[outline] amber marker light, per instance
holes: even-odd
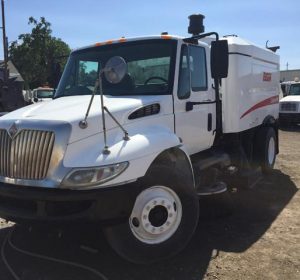
[[[164,39],[172,39],[172,36],[170,35],[161,35],[161,38]]]
[[[126,42],[126,39],[123,37],[118,40],[119,43],[123,43]]]

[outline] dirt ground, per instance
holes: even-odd
[[[277,160],[274,172],[262,180],[254,189],[237,192],[233,196],[235,208],[232,214],[221,218],[214,218],[202,217],[196,232],[188,247],[179,255],[169,260],[156,264],[145,266],[131,264],[119,258],[107,245],[100,231],[88,228],[70,228],[62,233],[33,231],[2,222],[0,232],[0,245],[4,242],[7,235],[13,230],[11,239],[17,247],[33,252],[86,265],[100,272],[98,276],[93,272],[82,268],[40,259],[15,250],[8,244],[1,247],[0,280],[6,280],[15,279],[8,270],[3,261],[3,256],[19,278],[23,280],[80,280],[107,279],[112,280],[127,279],[139,280],[198,279],[214,280],[220,279],[300,279],[300,194],[299,190],[300,186],[300,128],[280,130],[280,153]]]

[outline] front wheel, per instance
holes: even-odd
[[[127,222],[118,225],[105,228],[104,232],[108,241],[114,250],[122,257],[132,262],[139,263],[149,263],[164,259],[176,254],[184,248],[192,236],[198,223],[199,202],[190,176],[183,175],[181,170],[161,165],[162,166],[155,165],[142,180],[142,189],[136,198],[132,212]]]

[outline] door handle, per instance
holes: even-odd
[[[208,119],[207,130],[210,131],[212,130],[212,113],[209,113],[208,115]]]
[[[192,102],[190,101],[186,102],[186,111],[190,111],[193,110],[193,106],[196,105],[211,104],[216,103],[216,101],[206,100],[199,102]]]

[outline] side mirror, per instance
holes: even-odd
[[[127,72],[128,71],[126,62],[125,61],[122,57],[118,56],[116,56],[111,58],[107,61],[107,62],[104,69],[104,74],[107,81],[113,84],[116,84],[122,81]]]
[[[211,74],[212,78],[217,79],[226,78],[228,75],[229,56],[228,49],[228,44],[227,40],[222,40],[218,41],[212,41],[211,46]]]

